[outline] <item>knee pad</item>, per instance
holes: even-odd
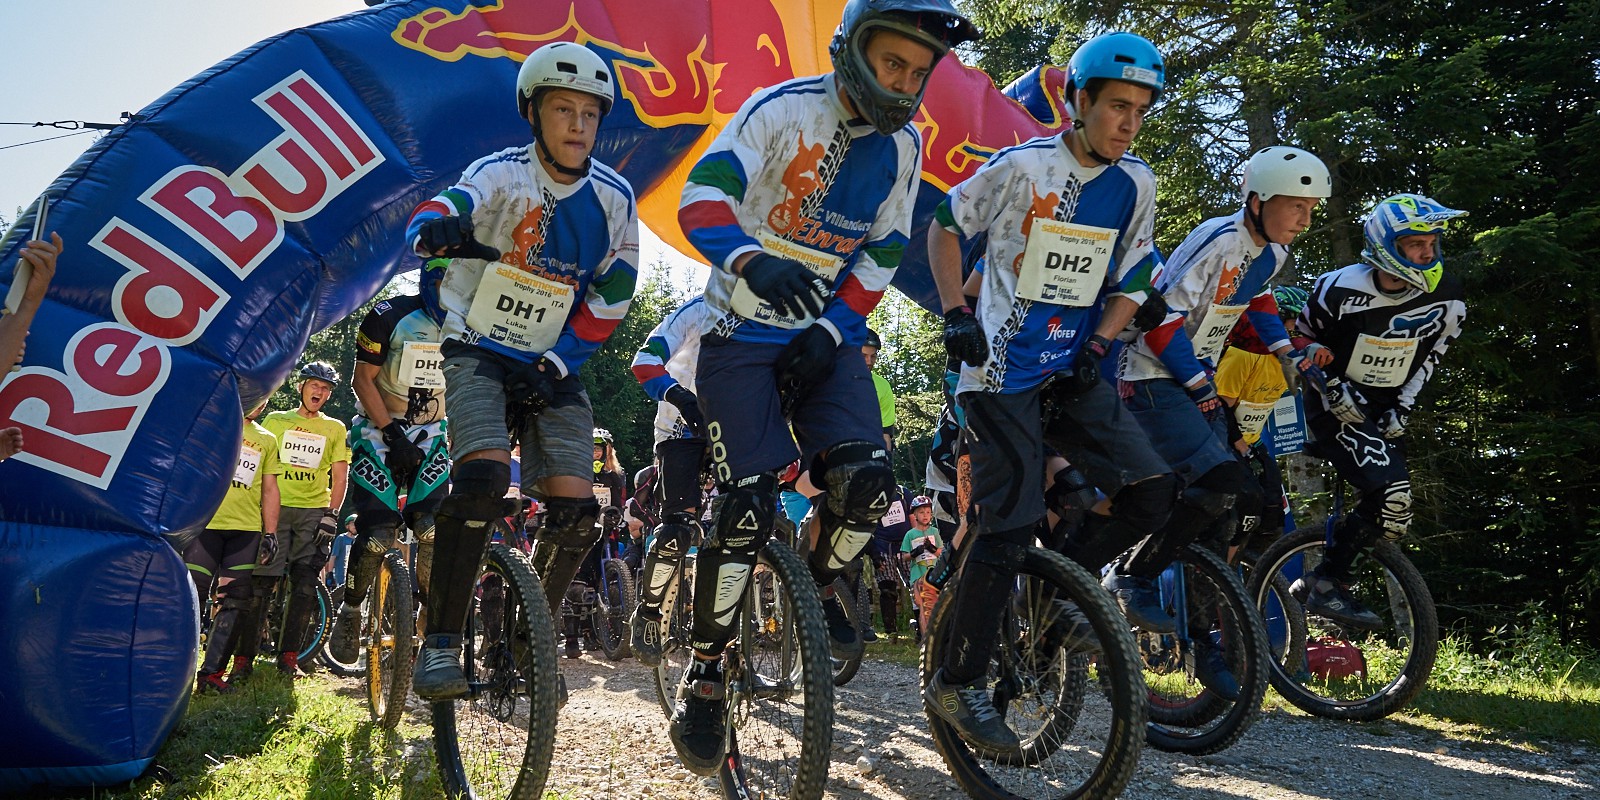
[[[822,460],[824,465],[823,479],[828,493],[828,506],[835,515],[849,522],[875,525],[887,510],[897,488],[884,445],[855,440],[838,445],[829,450]]]
[[[316,597],[316,585],[320,579],[319,575],[321,566],[320,564],[314,567],[307,565],[296,565],[290,568],[289,576],[293,594],[305,597]]]
[[[222,601],[222,607],[227,608],[231,607],[242,609],[247,607],[253,594],[253,589],[250,579],[244,578],[227,581],[219,584],[217,591],[218,598]]]
[[[432,512],[417,514],[411,521],[409,525],[415,536],[417,542],[421,544],[430,544],[434,541],[436,533],[436,518]]]
[[[657,491],[664,511],[681,511],[699,507],[701,498],[700,479],[706,456],[706,441],[700,438],[666,439],[654,447],[658,465]]]
[[[1377,515],[1383,538],[1392,541],[1402,538],[1408,530],[1412,515],[1412,498],[1409,481],[1399,481],[1386,485],[1379,493],[1380,503]]]
[[[446,501],[457,496],[488,497],[498,499],[504,498],[510,486],[510,466],[490,459],[477,459],[457,464],[452,471],[452,490]]]
[[[697,530],[697,524],[691,515],[681,512],[667,514],[661,523],[657,525],[653,532],[654,537],[650,552],[652,556],[675,562],[680,561],[690,545]]]
[[[1147,534],[1162,526],[1170,515],[1177,494],[1177,478],[1170,473],[1125,486],[1114,497],[1112,503],[1112,517],[1129,527]]]
[[[776,511],[778,482],[773,474],[761,474],[724,485],[713,502],[714,520],[706,548],[753,554],[764,544],[774,525]]]
[[[598,502],[593,498],[540,497],[541,505],[546,509],[545,524],[540,538],[564,549],[574,549],[586,551],[599,540],[601,533],[595,526],[600,510]]]
[[[873,522],[857,522],[841,517],[835,513],[831,502],[822,504],[817,510],[817,518],[820,528],[816,546],[810,557],[813,574],[819,583],[830,583],[847,565],[855,561],[871,540],[876,526]]]
[[[1092,508],[1098,501],[1096,490],[1084,475],[1074,467],[1068,466],[1057,472],[1053,477],[1053,482],[1045,497],[1047,507],[1059,514],[1063,515],[1071,511],[1083,511]]]
[[[1021,567],[1027,552],[1032,542],[1035,528],[1031,525],[1002,531],[983,532],[976,539],[967,555],[967,562],[981,564],[1000,570],[1013,573]]]
[[[357,539],[352,548],[358,551],[364,549],[368,552],[382,554],[396,546],[396,528],[391,525],[375,525],[358,532]]]

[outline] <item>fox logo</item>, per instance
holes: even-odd
[[[1386,441],[1382,438],[1373,436],[1350,424],[1342,424],[1337,438],[1346,451],[1354,456],[1359,466],[1387,466],[1390,462]]]
[[[1385,338],[1425,338],[1436,335],[1442,331],[1447,310],[1445,304],[1439,303],[1394,316],[1389,321],[1389,330],[1385,333]]]

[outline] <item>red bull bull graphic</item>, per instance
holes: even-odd
[[[0,376],[0,426],[23,427],[27,448],[8,462],[0,501],[0,613],[0,696],[54,698],[49,708],[21,708],[0,734],[0,794],[35,784],[81,785],[125,782],[147,767],[184,707],[194,655],[195,614],[184,564],[159,537],[203,527],[232,475],[242,408],[267,396],[292,371],[310,334],[348,316],[396,273],[420,267],[402,233],[412,209],[453,182],[474,158],[529,142],[528,124],[512,111],[518,62],[544,41],[579,41],[609,60],[620,98],[601,129],[595,154],[634,184],[646,222],[672,242],[682,182],[698,151],[754,91],[792,77],[829,71],[827,48],[844,0],[790,3],[773,0],[590,0],[586,2],[417,0],[389,3],[269,39],[177,87],[102,139],[52,185],[51,227],[67,242],[60,269],[36,318],[21,369]],[[938,68],[917,125],[925,138],[925,170],[915,231],[895,283],[919,301],[933,298],[920,232],[936,199],[1001,148],[1063,127],[1059,71],[1044,71],[1003,96],[983,74],[947,57]],[[792,177],[794,237],[810,237],[803,219],[808,181],[822,181],[827,164],[800,160]],[[0,248],[0,289],[11,277],[21,242]],[[531,219],[524,247],[536,249],[539,222]]]

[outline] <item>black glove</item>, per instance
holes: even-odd
[[[780,386],[792,381],[799,383],[802,388],[808,388],[821,382],[831,374],[838,345],[831,332],[821,324],[812,324],[795,336],[780,352],[774,364]]]
[[[1056,379],[1061,391],[1068,396],[1079,396],[1091,390],[1101,379],[1100,362],[1108,353],[1111,341],[1097,334],[1092,336],[1080,349],[1073,362],[1071,369],[1065,373],[1065,377]]]
[[[664,399],[676,407],[691,432],[698,434],[703,429],[704,419],[698,404],[697,398],[694,393],[680,384],[675,384],[666,391]]]
[[[331,508],[325,508],[319,523],[316,534],[319,542],[331,542],[338,530],[338,523],[335,511]]]
[[[506,376],[505,388],[509,399],[513,402],[527,403],[536,412],[548,407],[554,401],[555,391],[555,384],[558,374],[557,368],[543,356],[532,362],[519,365]]]
[[[613,506],[608,506],[601,511],[601,519],[602,527],[608,531],[613,531],[621,525],[622,519],[622,510]]]
[[[989,351],[985,333],[969,306],[960,306],[943,314],[944,324],[943,342],[947,352],[951,358],[972,366],[980,365],[988,359]]]
[[[1169,312],[1169,308],[1162,294],[1155,289],[1151,289],[1145,302],[1138,307],[1132,319],[1133,327],[1142,332],[1149,332],[1162,324]]]
[[[799,262],[765,253],[756,253],[744,264],[742,276],[753,293],[774,307],[778,313],[795,318],[820,317],[827,299],[831,296],[831,289],[825,281]]]
[[[474,238],[474,228],[470,215],[440,217],[424,222],[419,229],[419,242],[423,250],[433,255],[451,258],[468,258],[497,262],[502,255],[499,250],[479,242]]]
[[[274,532],[263,532],[258,548],[257,565],[263,567],[270,564],[275,560],[279,546],[277,538]]]
[[[1208,423],[1212,423],[1222,420],[1227,411],[1227,407],[1220,398],[1212,381],[1206,380],[1201,386],[1188,390],[1189,395]]]
[[[399,419],[392,419],[390,423],[382,428],[382,439],[389,449],[385,459],[385,465],[397,482],[404,482],[403,477],[413,475],[421,465],[425,455],[421,448],[409,439],[404,425]]]

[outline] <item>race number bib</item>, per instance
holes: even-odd
[[[899,502],[890,503],[889,509],[880,520],[880,526],[889,526],[899,524],[906,520],[906,513],[903,503]]]
[[[594,484],[593,488],[596,501],[602,509],[612,506],[612,497],[610,488],[600,484]]]
[[[1212,304],[1193,335],[1192,344],[1197,358],[1216,363],[1231,332],[1242,315],[1248,309],[1248,305],[1227,306]]]
[[[247,487],[252,485],[261,463],[262,453],[247,445],[243,445],[239,454],[233,478],[233,482]]]
[[[523,352],[542,353],[554,346],[565,324],[574,301],[575,287],[528,273],[500,262],[487,265],[479,282],[466,320],[469,327],[491,341]]]
[[[299,430],[286,430],[283,435],[280,446],[280,460],[286,464],[303,469],[316,469],[320,464],[326,444],[326,438],[321,435]]]
[[[800,262],[829,285],[833,285],[844,264],[843,259],[831,254],[811,249],[781,238],[764,229],[757,233],[757,238],[766,253]],[[786,329],[796,329],[808,326],[815,318],[808,314],[801,317],[794,317],[778,313],[773,307],[750,290],[746,281],[741,278],[736,283],[729,302],[732,310],[747,319]]]
[[[1032,222],[1017,284],[1017,295],[1032,300],[1074,307],[1093,306],[1101,290],[1111,261],[1117,234],[1117,230],[1056,221],[1036,217]]]
[[[1235,415],[1240,429],[1246,440],[1258,439],[1267,421],[1273,414],[1278,404],[1276,401],[1262,403],[1241,401],[1235,408]]]
[[[1344,374],[1351,380],[1362,385],[1377,387],[1393,387],[1402,385],[1406,380],[1419,345],[1419,339],[1389,339],[1363,334],[1355,343]]]
[[[403,387],[421,389],[443,389],[445,385],[442,369],[442,357],[439,343],[405,342],[401,356],[400,382]]]

